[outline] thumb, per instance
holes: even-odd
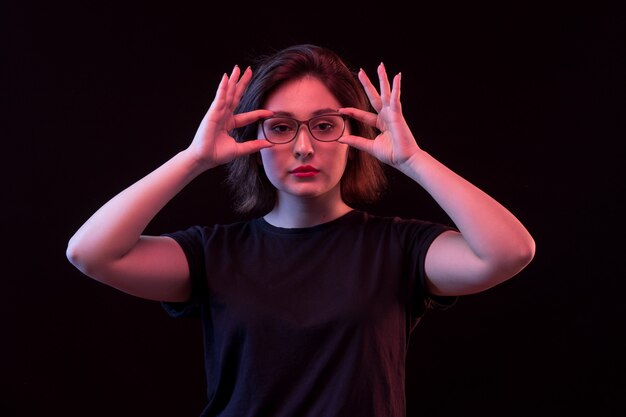
[[[366,152],[373,155],[373,150],[375,141],[372,139],[367,139],[359,136],[351,135],[346,135],[341,137],[338,141],[339,143],[343,143],[348,145],[359,150]]]
[[[254,140],[244,141],[246,142],[237,143],[237,150],[238,156],[244,156],[260,151],[261,149],[268,148],[274,145],[264,139],[260,139]]]

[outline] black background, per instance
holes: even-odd
[[[408,416],[498,416],[587,413],[604,416],[625,416],[625,333],[623,233],[622,227],[625,53],[625,16],[610,8],[512,7],[416,3],[413,11],[397,4],[234,4],[88,4],[8,2],[2,17],[5,66],[2,91],[3,192],[4,265],[8,265],[1,281],[2,337],[0,363],[0,416],[62,415],[67,416],[197,416],[205,401],[200,327],[196,321],[170,319],[156,302],[133,298],[85,277],[65,259],[65,246],[73,233],[102,203],[188,145],[211,101],[221,74],[250,63],[250,57],[295,43],[315,43],[328,46],[371,75],[382,60],[390,73],[403,72],[403,111],[422,147],[500,201],[522,220],[537,240],[537,258],[514,279],[486,292],[462,298],[453,309],[426,316],[412,338],[407,365]],[[160,233],[202,223],[234,221],[221,169],[199,177],[154,219],[147,232]],[[417,185],[390,171],[391,187],[384,201],[370,209],[374,212],[447,221],[444,214]]]

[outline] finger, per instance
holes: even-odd
[[[273,112],[268,110],[258,109],[260,110],[255,110],[250,112],[242,113],[234,115],[235,128],[242,127],[257,121],[262,118],[273,116]]]
[[[227,84],[226,105],[230,108],[232,108],[232,104],[236,91],[237,82],[239,81],[240,69],[238,65],[235,65],[232,70]]]
[[[378,72],[380,87],[380,94],[383,105],[389,103],[390,93],[390,86],[385,67],[382,61],[379,65],[377,70]]]
[[[373,85],[363,69],[359,69],[358,77],[368,97],[370,102],[375,110],[378,112],[382,109],[382,102],[380,97],[376,89]]]
[[[376,127],[378,118],[376,114],[359,109],[351,107],[341,108],[337,111],[342,114],[345,114],[356,120],[372,127]]]
[[[249,140],[241,143],[237,143],[237,151],[239,156],[243,156],[251,154],[260,151],[261,149],[268,148],[274,146],[273,144],[264,139],[252,139],[254,140]]]
[[[352,135],[344,135],[337,141],[340,143],[346,144],[359,150],[372,154],[375,142],[375,140],[367,139],[358,136]]]
[[[248,66],[244,71],[236,85],[236,90],[233,99],[232,107],[235,108],[239,104],[240,100],[243,95],[252,76],[252,69]]]
[[[225,98],[227,85],[228,81],[228,77],[226,73],[224,73],[217,88],[214,99],[209,109],[221,110],[225,102]]]
[[[394,109],[399,109],[400,107],[401,84],[401,73],[399,73],[394,77],[393,82],[393,87],[391,93],[390,101],[391,105]]]

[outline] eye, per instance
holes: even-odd
[[[317,132],[323,133],[332,131],[342,124],[343,120],[341,116],[331,115],[326,116],[322,116],[314,119],[310,122],[311,129]]]
[[[317,123],[313,128],[318,131],[326,131],[330,130],[335,126],[328,122],[320,122],[322,123]]]
[[[283,134],[291,134],[294,130],[294,124],[292,121],[285,119],[270,119],[265,122],[265,129],[272,132],[272,134],[282,135]]]
[[[335,123],[332,120],[328,119],[317,119],[313,121],[312,121],[311,125],[312,129],[318,131],[323,132],[331,130],[335,127]]]

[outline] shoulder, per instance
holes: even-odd
[[[162,235],[170,237],[179,242],[188,241],[205,242],[213,240],[217,237],[221,238],[228,237],[234,237],[240,235],[249,235],[250,231],[258,228],[258,219],[253,219],[229,223],[206,225],[193,225],[186,228],[171,232],[165,233]]]
[[[453,230],[454,228],[441,223],[415,218],[410,218],[397,216],[381,215],[374,214],[367,212],[358,211],[357,214],[361,223],[368,226],[375,228],[392,230],[396,233],[440,233],[447,230]]]

